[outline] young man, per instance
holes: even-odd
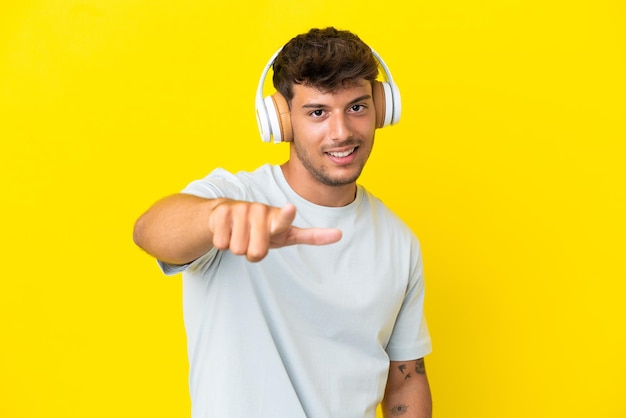
[[[373,418],[381,401],[384,416],[431,417],[431,398],[423,358],[432,349],[423,311],[424,285],[419,244],[413,233],[376,198],[356,182],[372,150],[380,103],[374,100],[378,64],[371,49],[352,33],[326,27],[297,36],[284,46],[273,63],[275,88],[288,105],[286,140],[290,141],[290,159],[281,166],[265,165],[253,172],[232,174],[218,168],[205,178],[191,183],[182,193],[156,202],[136,223],[134,237],[137,244],[156,258],[167,275],[183,271],[185,328],[187,332],[193,417],[348,418]]]

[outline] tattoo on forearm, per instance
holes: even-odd
[[[401,403],[397,403],[389,409],[389,413],[393,416],[400,416],[408,413],[409,406],[405,404]],[[423,358],[415,360],[414,372],[418,375],[422,375],[426,373],[424,359]],[[412,370],[408,369],[407,363],[403,363],[396,366],[399,372],[404,376],[404,380],[410,379],[412,376]]]
[[[398,370],[404,375],[404,379],[406,380],[410,378],[411,378],[411,373],[406,373],[405,375],[405,371],[407,367],[406,364],[402,364],[398,366],[397,365]]]
[[[416,360],[414,370],[416,374],[422,374],[422,375],[426,373],[424,360],[423,358],[421,359]],[[398,366],[397,367],[400,372],[404,376],[405,380],[411,378],[411,374],[410,372],[406,373],[407,365],[403,363]]]
[[[426,373],[425,369],[425,365],[424,360],[423,358],[419,359],[418,359],[415,364],[415,372],[418,374],[424,374]]]
[[[402,404],[395,404],[390,410],[390,414],[393,416],[398,416],[406,414],[408,410],[408,405]]]

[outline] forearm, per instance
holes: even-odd
[[[425,370],[423,359],[418,360],[405,362],[392,362],[390,368],[388,382],[382,405],[383,418],[399,417],[408,418],[432,418],[432,401],[430,389]]]
[[[159,260],[174,264],[184,264],[190,262],[199,257],[211,249],[213,237],[209,227],[209,217],[213,208],[221,200],[205,199],[185,194],[177,194],[159,200],[138,219],[135,225],[133,237],[136,244],[150,254]]]

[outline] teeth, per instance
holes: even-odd
[[[328,154],[334,157],[339,157],[337,158],[345,157],[349,155],[354,152],[354,148],[350,149],[350,150],[342,152],[328,152]]]

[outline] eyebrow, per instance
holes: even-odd
[[[357,97],[357,98],[354,99],[347,104],[348,107],[362,101],[364,101],[372,98],[372,96],[368,94]],[[328,106],[321,104],[313,103],[309,103],[304,105],[300,108],[306,109],[310,108],[311,109],[315,109],[324,108],[328,107]]]

